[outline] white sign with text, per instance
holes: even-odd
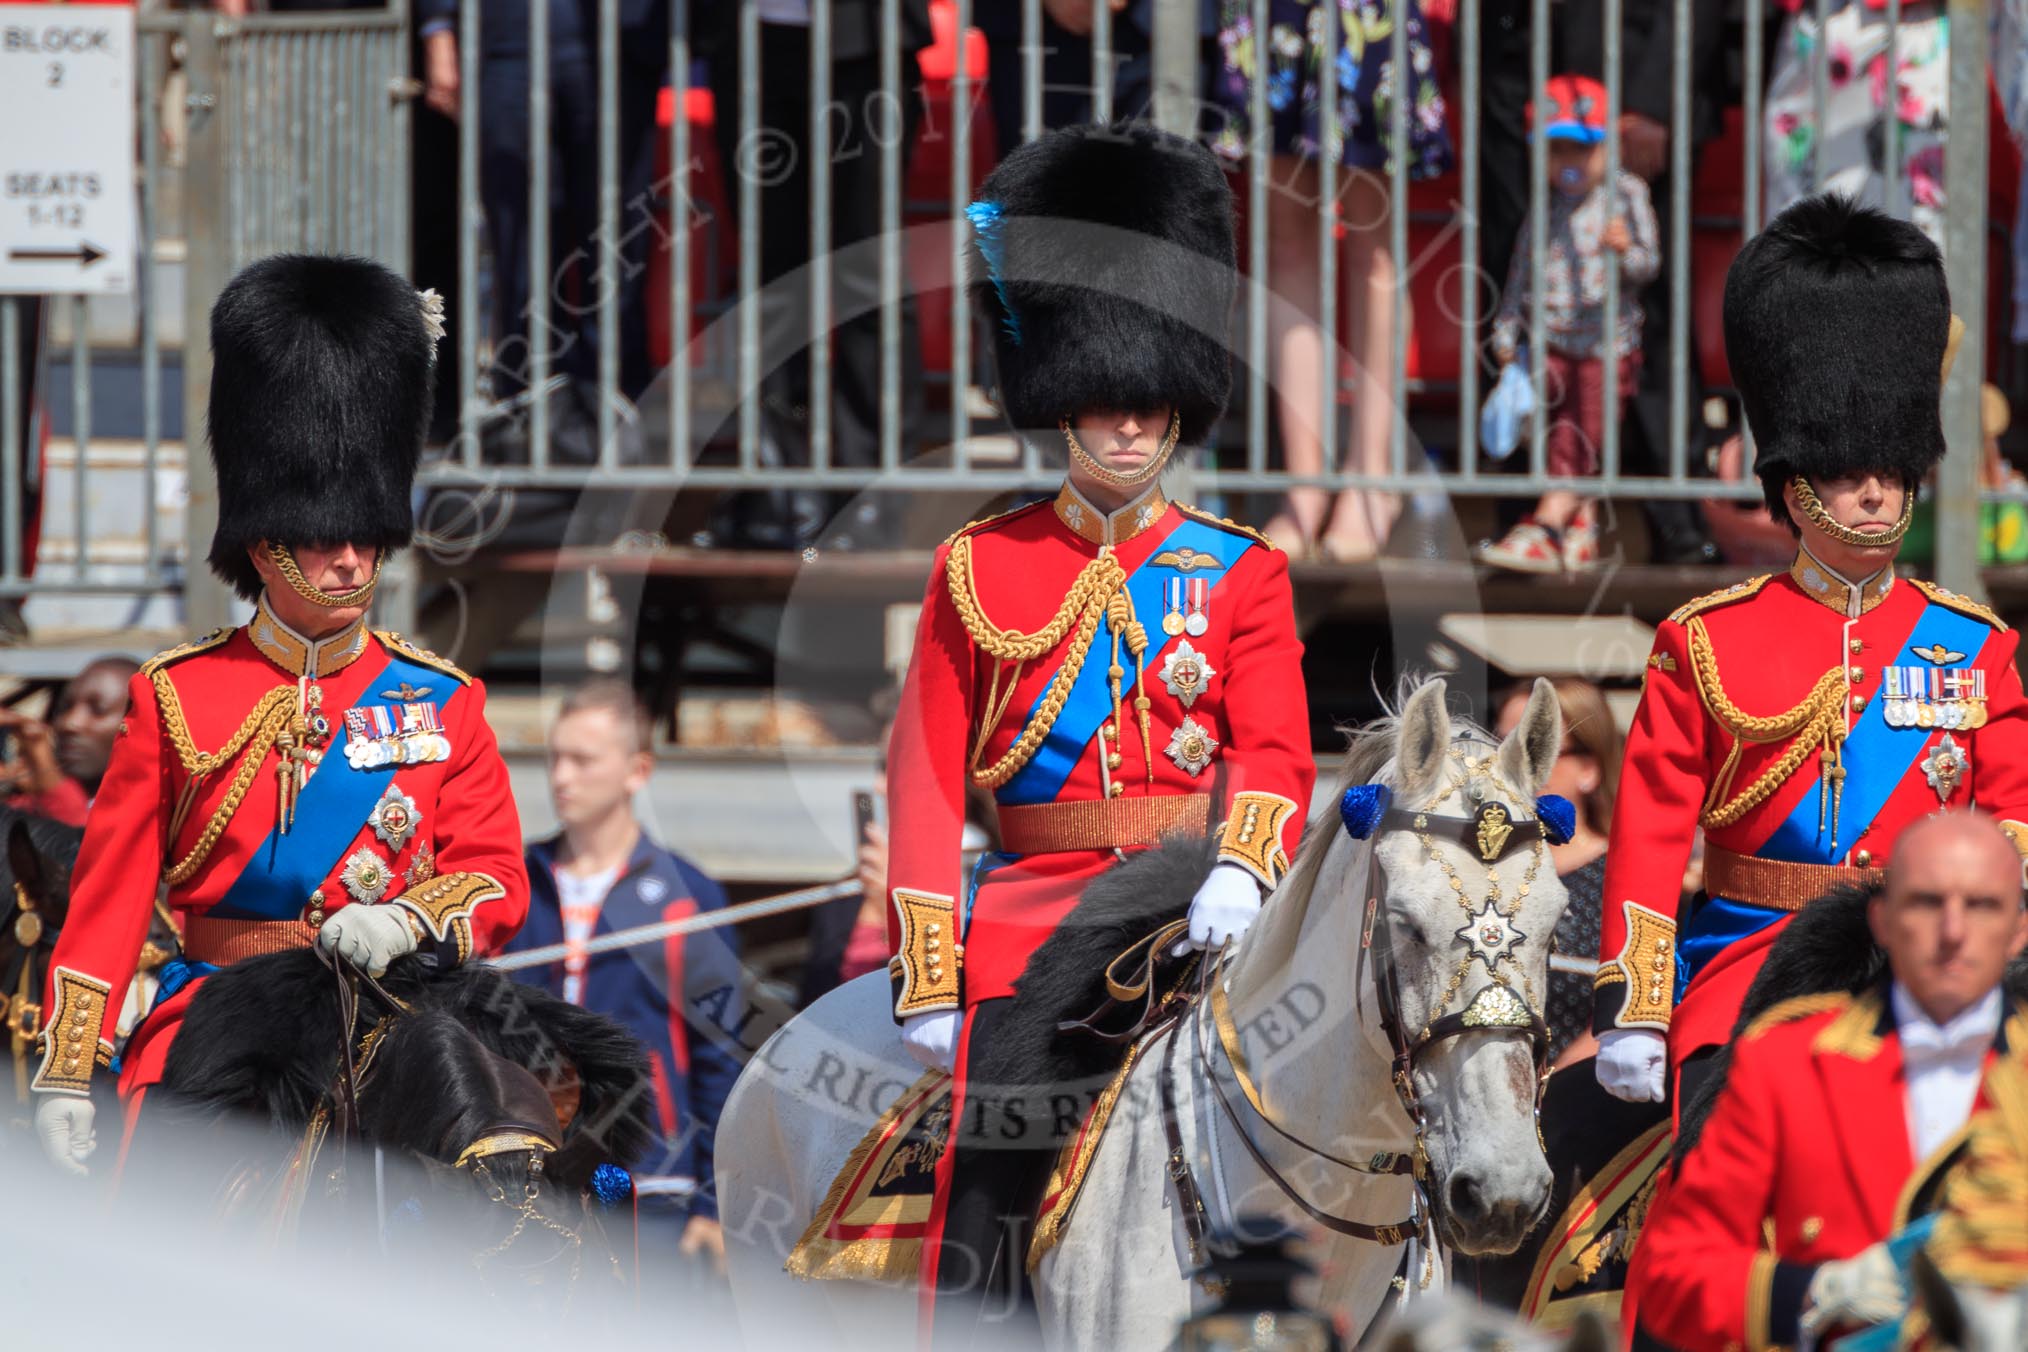
[[[78,294],[123,293],[132,290],[137,246],[135,57],[135,11],[124,5],[50,5],[0,4],[0,126],[11,130],[0,137],[0,293]]]

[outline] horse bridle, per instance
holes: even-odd
[[[1391,1054],[1390,1080],[1413,1127],[1413,1141],[1406,1151],[1378,1151],[1362,1160],[1342,1157],[1296,1135],[1274,1120],[1252,1077],[1219,977],[1224,955],[1203,965],[1200,1008],[1208,1005],[1232,1075],[1256,1116],[1278,1135],[1307,1152],[1353,1172],[1374,1176],[1412,1176],[1416,1198],[1409,1217],[1398,1223],[1375,1225],[1329,1214],[1314,1206],[1274,1167],[1246,1129],[1211,1062],[1194,1010],[1192,1024],[1199,1066],[1246,1153],[1275,1186],[1313,1221],[1336,1233],[1390,1247],[1425,1234],[1430,1219],[1442,1210],[1442,1198],[1427,1188],[1426,1118],[1414,1078],[1417,1057],[1439,1043],[1474,1032],[1524,1031],[1529,1037],[1536,1070],[1535,1108],[1539,1140],[1540,1105],[1548,1067],[1550,1042],[1547,1024],[1528,997],[1513,988],[1500,964],[1515,961],[1511,948],[1527,936],[1509,923],[1525,898],[1548,845],[1568,836],[1569,804],[1551,795],[1538,799],[1535,817],[1522,817],[1484,788],[1491,756],[1475,761],[1452,752],[1465,766],[1466,778],[1449,786],[1438,800],[1462,789],[1480,805],[1469,818],[1393,807],[1386,786],[1362,785],[1347,790],[1340,810],[1348,836],[1361,840],[1391,831],[1413,833],[1443,870],[1467,918],[1455,937],[1468,950],[1432,1016],[1414,1038],[1406,1032],[1396,963],[1381,962],[1374,984],[1382,1031]],[[1376,938],[1384,955],[1393,953],[1387,876],[1375,843],[1369,854],[1365,915],[1355,959],[1353,989],[1357,990]],[[1438,838],[1460,844],[1487,866],[1494,889],[1475,916],[1460,879],[1434,847]],[[1528,870],[1507,910],[1500,911],[1497,865],[1525,849],[1531,853]],[[1460,1010],[1449,1008],[1474,961],[1484,961],[1493,979]]]
[[[16,943],[16,953],[0,976],[0,1013],[9,1036],[18,1099],[26,1102],[29,1053],[41,1030],[40,980],[36,972],[36,954],[52,951],[57,931],[37,910],[37,903],[19,880],[14,881],[12,904],[0,919]]]

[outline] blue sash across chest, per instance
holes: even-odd
[[[342,741],[334,741],[298,796],[293,828],[287,834],[273,828],[239,876],[207,914],[218,919],[273,920],[295,918],[356,837],[399,766],[355,769],[346,759]],[[389,683],[436,688],[444,693],[427,701],[441,710],[458,687],[438,672],[390,654],[385,666],[361,690]],[[342,738],[342,713],[335,717]]]
[[[1109,642],[1103,626],[1056,719],[1033,758],[995,792],[998,803],[1009,806],[1054,802],[1101,725],[1113,714],[1108,661],[1101,659]],[[1151,561],[1166,552],[1190,550],[1219,559],[1217,570],[1205,569],[1207,586],[1214,592],[1252,542],[1215,526],[1187,518],[1167,535],[1124,583],[1136,616],[1147,629],[1151,643],[1144,662],[1149,671],[1156,668],[1175,639],[1163,633],[1159,621],[1164,612],[1164,584],[1173,574],[1169,569],[1152,567]],[[1134,665],[1124,661],[1123,698],[1133,690],[1137,675]],[[1027,713],[1032,721],[1045,693]]]

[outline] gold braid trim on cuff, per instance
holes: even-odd
[[[456,943],[459,964],[468,959],[472,951],[471,914],[481,904],[505,896],[504,886],[484,872],[455,872],[433,878],[412,888],[391,901],[420,920],[427,931],[427,937],[439,944]]]
[[[31,1087],[36,1092],[88,1095],[94,1066],[110,1066],[113,1045],[101,1036],[111,992],[110,984],[61,966],[55,972],[56,996],[53,1009],[43,1028],[44,1057]]]
[[[1755,1254],[1750,1264],[1744,1307],[1744,1331],[1746,1345],[1751,1352],[1771,1352],[1775,1346],[1770,1340],[1770,1329],[1773,1281],[1778,1260],[1774,1253],[1763,1251]]]
[[[1289,866],[1289,857],[1282,841],[1283,827],[1298,808],[1293,800],[1278,794],[1256,791],[1243,791],[1234,795],[1230,813],[1222,830],[1218,854],[1219,861],[1234,863],[1248,870],[1265,887],[1271,890],[1278,885]]]
[[[902,985],[894,1007],[897,1018],[936,1010],[960,1008],[962,946],[957,940],[956,905],[950,896],[920,893],[898,888],[893,890],[893,903],[901,924],[895,960],[900,964]]]
[[[1629,900],[1622,903],[1627,935],[1619,954],[1601,963],[1594,980],[1594,990],[1623,982],[1627,994],[1613,1025],[1618,1028],[1645,1028],[1667,1032],[1673,1007],[1675,967],[1675,922],[1670,918]]]

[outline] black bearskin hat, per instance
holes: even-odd
[[[261,584],[245,550],[263,539],[290,546],[344,542],[390,550],[408,544],[414,531],[410,494],[431,407],[435,341],[418,292],[394,271],[364,258],[283,254],[261,260],[240,271],[221,292],[210,315],[213,364],[208,414],[210,448],[218,483],[219,519],[207,560],[213,572],[249,601],[258,596]]]
[[[1016,431],[1035,432],[1089,410],[1145,411],[1168,403],[1180,413],[1180,441],[1201,446],[1224,412],[1232,383],[1228,325],[1236,282],[1232,194],[1219,163],[1203,145],[1142,124],[1082,125],[1052,132],[1011,152],[984,182],[969,213],[974,229],[970,283],[976,303],[993,324],[1001,406]]]
[[[1843,196],[1826,193],[1795,202],[1741,249],[1728,271],[1722,305],[1728,362],[1757,446],[1759,473],[1771,514],[1787,522],[1782,487],[1795,474],[1821,479],[1870,471],[1896,476],[1913,491],[1945,453],[1941,419],[1941,373],[1951,325],[1950,303],[1940,252],[1920,230]]]

